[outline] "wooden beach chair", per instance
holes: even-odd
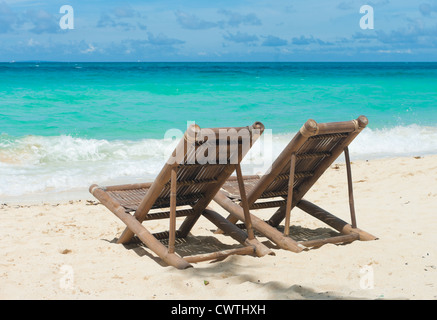
[[[209,128],[201,129],[196,125],[191,125],[156,178],[153,183],[148,183],[101,187],[92,184],[90,191],[96,198],[126,224],[126,228],[118,239],[117,243],[127,244],[136,235],[145,245],[169,265],[182,269],[191,267],[190,263],[223,258],[232,254],[253,254],[260,256],[274,253],[256,240],[250,225],[250,218],[248,208],[245,213],[248,224],[248,229],[247,233],[237,227],[222,216],[207,207],[223,184],[235,170],[241,182],[242,178],[240,164],[241,160],[265,129],[261,122],[255,122],[252,126],[231,128]],[[238,244],[230,249],[182,257],[175,252],[175,246],[176,238],[185,238],[202,215],[243,245]],[[153,234],[142,224],[155,219],[169,219],[169,231]],[[186,218],[176,231],[176,217]],[[244,183],[240,183],[240,188],[243,204],[245,200]],[[162,244],[168,240],[168,246]]]
[[[304,249],[311,247],[317,247],[327,243],[345,243],[357,240],[372,240],[376,238],[370,234],[357,228],[354,205],[351,170],[348,146],[353,140],[368,124],[368,119],[362,115],[358,119],[350,121],[327,123],[318,123],[309,119],[273,163],[267,174],[260,176],[243,176],[246,193],[250,211],[267,208],[279,208],[268,221],[264,221],[251,213],[251,223],[253,228],[271,240],[281,248],[295,252],[300,252]],[[344,221],[312,203],[302,198],[326,170],[339,156],[344,151],[346,164],[351,222],[350,224]],[[295,206],[330,226],[342,234],[321,239],[305,241],[296,241],[289,237],[290,212]],[[235,177],[230,177],[213,200],[230,213],[228,220],[235,224],[238,220],[245,221],[241,203],[242,198],[238,190]],[[280,232],[276,227],[285,219],[284,232]]]

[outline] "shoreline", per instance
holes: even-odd
[[[0,206],[5,204],[13,206],[25,205],[27,206],[31,205],[58,204],[81,201],[96,201],[93,195],[88,192],[89,186],[85,188],[77,188],[70,190],[63,191],[43,192],[13,196],[5,196],[1,197]],[[381,158],[375,158],[369,157],[365,160],[361,158],[357,160],[351,159],[351,165],[356,164],[381,162],[383,163],[391,161],[397,161],[411,159],[435,158],[437,163],[437,153],[435,154],[429,154],[414,156],[393,156]],[[147,179],[143,181],[136,178],[133,182],[131,177],[125,180],[119,177],[118,179],[109,184],[102,184],[102,186],[109,185],[117,185],[144,182],[153,182],[153,179]],[[344,164],[344,157],[342,153],[331,167],[331,169]],[[101,185],[96,180],[96,184]]]
[[[126,140],[113,141],[88,139],[62,135],[51,137],[36,136],[24,139],[0,141],[0,203],[29,203],[68,201],[74,199],[89,199],[88,188],[91,184],[106,185],[128,184],[148,181],[152,182],[176,145],[170,146],[169,141],[162,140],[144,139],[135,142]],[[351,161],[357,161],[415,157],[419,155],[427,157],[437,153],[437,126],[432,129],[416,125],[373,130],[369,127],[356,138],[350,148]],[[243,174],[257,174],[265,172],[268,166],[282,151],[294,136],[293,134],[270,134],[266,132],[243,160],[242,165]],[[344,161],[342,154],[336,162]]]
[[[408,157],[352,162],[352,174],[358,227],[378,237],[376,241],[357,241],[343,245],[330,244],[299,253],[276,249],[264,236],[257,237],[260,241],[270,246],[276,255],[259,258],[248,256],[232,256],[220,261],[196,263],[193,268],[181,271],[164,265],[144,246],[136,244],[124,246],[113,242],[124,229],[124,224],[95,199],[86,199],[34,204],[0,204],[0,249],[4,257],[0,267],[0,299],[146,299],[150,300],[221,299],[279,300],[286,299],[437,299],[437,256],[435,226],[437,199],[437,155],[420,157]],[[350,221],[345,166],[337,162],[322,177],[304,197],[346,221]],[[224,235],[212,235],[214,227],[207,219],[200,218],[186,242],[178,250],[203,251],[215,246],[228,246],[236,243]],[[296,208],[292,210],[291,233],[297,237],[317,237],[329,231],[327,226]],[[149,224],[154,232],[168,229],[168,220],[158,220]],[[264,219],[270,217],[270,209],[253,213]],[[226,217],[226,212],[213,202],[211,207]]]

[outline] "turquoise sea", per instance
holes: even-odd
[[[362,114],[369,118],[369,126],[351,146],[352,159],[360,159],[437,154],[437,63],[71,63],[25,62],[19,63],[0,63],[0,201],[13,197],[28,195],[47,195],[58,192],[85,191],[91,183],[125,183],[152,180],[162,166],[166,156],[174,144],[172,133],[185,131],[188,122],[196,122],[200,127],[245,126],[261,120],[269,131],[270,148],[261,147],[267,159],[274,158],[306,120],[311,118],[319,122],[351,120]]]

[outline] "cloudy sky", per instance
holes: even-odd
[[[226,0],[135,0],[131,1],[63,0],[32,1],[22,0],[0,0],[0,61],[44,60],[48,61],[437,61],[437,0],[318,0],[254,0],[250,1]],[[63,15],[59,9],[64,5],[70,5],[74,10],[74,29],[62,29],[59,23]],[[374,11],[374,29],[361,29],[359,20],[365,15],[359,11],[362,5],[370,5]]]

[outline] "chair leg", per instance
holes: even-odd
[[[235,224],[240,220],[231,214],[229,214],[226,219],[227,219],[230,223]],[[222,234],[225,232],[220,228],[219,228],[213,233],[216,234]]]
[[[131,216],[132,218],[132,224],[127,225],[129,226],[127,227],[132,228],[139,239],[151,250],[156,254],[164,261],[169,265],[179,269],[184,269],[192,267],[189,263],[178,255],[173,252],[171,252],[144,227],[138,220]]]
[[[294,152],[291,156],[288,187],[288,192],[286,206],[285,216],[284,235],[287,236],[289,235],[290,219],[291,212],[292,206],[293,192],[294,178],[295,168],[296,156]]]
[[[376,237],[364,231],[357,228],[353,228],[351,225],[314,204],[306,200],[301,200],[297,205],[297,207],[323,222],[339,232],[346,235],[354,233],[358,233],[360,236],[359,240],[365,241],[370,240],[376,240]]]
[[[243,208],[244,216],[245,220],[244,220],[246,227],[248,235],[248,239],[251,240],[255,238],[253,229],[252,224],[251,217],[247,200],[242,173],[240,164],[236,165],[236,170],[239,188],[241,200],[241,204]]]
[[[280,206],[275,212],[269,219],[268,221],[269,225],[273,226],[274,227],[278,227],[278,226],[281,222],[284,219],[285,215],[286,206]]]
[[[280,247],[280,248],[294,252],[300,252],[305,248],[289,237],[285,237],[282,232],[271,226],[267,223],[260,219],[254,215],[251,215],[251,220],[255,229]],[[221,207],[227,211],[233,216],[242,221],[245,219],[243,209],[241,206],[235,203],[231,200],[220,190],[216,195],[214,199]]]
[[[125,211],[119,204],[114,202],[103,190],[97,189],[94,193],[97,198],[127,226],[127,230],[136,235],[144,244],[164,261],[168,264],[179,269],[184,269],[192,266],[186,261],[175,253],[170,253],[167,247],[165,246],[157,239],[133,216]]]
[[[176,182],[177,180],[177,169],[173,168],[171,172],[171,178],[170,201],[170,219],[169,234],[169,238],[168,249],[169,253],[174,253],[175,249],[176,227],[176,204],[177,186]]]
[[[230,222],[222,216],[213,210],[209,208],[204,210],[203,215],[220,229],[237,241],[242,244],[253,247],[255,248],[254,252],[259,258],[267,254],[274,255],[274,252],[261,243],[256,239],[249,240],[247,233]]]
[[[351,170],[351,166],[349,152],[347,145],[344,150],[346,165],[347,174],[348,188],[349,202],[351,218],[351,224],[353,228],[357,227],[354,204],[353,187]]]

